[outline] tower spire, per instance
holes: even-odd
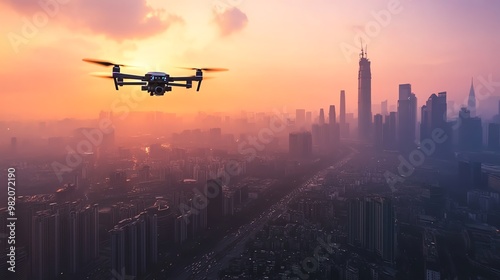
[[[364,58],[365,56],[365,52],[363,48],[362,38],[360,38],[361,51],[361,55],[360,53],[361,58]]]
[[[476,117],[476,100],[474,87],[473,82],[473,78],[471,78],[471,85],[469,94],[468,99],[468,106],[467,106],[470,112],[471,117]]]

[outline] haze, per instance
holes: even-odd
[[[288,1],[106,1],[106,4],[80,0],[61,1],[45,11],[37,2],[8,0],[0,3],[2,23],[0,30],[5,36],[0,45],[2,87],[1,96],[2,109],[0,115],[1,120],[40,120],[70,118],[95,118],[101,110],[112,111],[114,102],[122,96],[129,96],[137,89],[124,87],[117,92],[110,81],[89,76],[89,72],[102,72],[111,70],[80,61],[87,56],[140,66],[128,69],[133,74],[156,70],[177,74],[192,74],[175,66],[230,68],[231,72],[215,74],[216,78],[205,82],[201,91],[177,89],[163,97],[145,98],[136,103],[135,111],[161,111],[173,113],[265,111],[287,107],[291,114],[298,107],[316,112],[327,101],[338,106],[339,90],[346,90],[347,112],[356,112],[358,55],[361,37],[368,46],[368,56],[372,63],[373,82],[372,95],[373,105],[389,99],[389,106],[395,106],[399,83],[411,83],[420,105],[434,92],[447,91],[450,100],[461,103],[467,98],[471,77],[487,77],[499,70],[495,60],[500,37],[495,36],[500,27],[496,12],[500,9],[500,3],[492,1],[340,1],[296,1],[292,4]],[[478,101],[478,107],[483,114],[495,115],[497,105]],[[33,23],[39,17],[34,30],[29,29],[27,21]],[[392,10],[389,18],[381,16]]]

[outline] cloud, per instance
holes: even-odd
[[[243,30],[246,26],[248,22],[248,16],[236,7],[232,7],[221,13],[215,13],[215,22],[219,28],[222,36],[228,36],[236,32]]]
[[[17,12],[30,19],[40,13],[45,13],[48,17],[50,21],[69,28],[75,32],[84,31],[99,35],[103,35],[111,39],[119,41],[130,39],[137,39],[150,37],[166,31],[172,24],[184,22],[182,18],[176,15],[167,14],[163,9],[155,9],[147,4],[147,0],[42,0],[38,1],[28,0],[3,0],[5,5],[9,6]]]

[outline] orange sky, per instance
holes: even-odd
[[[2,84],[0,120],[23,119],[49,119],[71,117],[96,117],[100,110],[109,110],[133,94],[134,87],[124,87],[116,92],[111,81],[88,76],[89,72],[112,70],[80,61],[86,57],[109,60],[144,67],[127,69],[132,73],[142,74],[148,71],[164,71],[173,74],[193,74],[174,67],[230,67],[230,72],[216,73],[217,78],[204,82],[200,92],[178,88],[162,97],[151,97],[146,93],[131,103],[132,109],[141,111],[152,110],[182,113],[232,111],[255,111],[287,108],[292,113],[297,107],[315,111],[333,104],[338,105],[340,89],[346,89],[348,111],[354,112],[357,104],[357,54],[346,50],[358,50],[360,33],[368,45],[368,56],[372,63],[372,100],[375,105],[388,98],[390,106],[396,104],[398,84],[411,82],[420,104],[433,92],[448,91],[449,98],[461,103],[468,93],[471,78],[492,75],[494,81],[500,81],[498,54],[500,22],[496,14],[500,7],[497,1],[412,1],[408,0],[356,1],[215,0],[203,1],[189,0],[149,1],[127,0],[45,0],[45,7],[32,0],[5,0],[0,5],[0,33],[4,35],[0,43],[0,56],[2,63],[0,74]],[[490,94],[500,96],[499,90]]]

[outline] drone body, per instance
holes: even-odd
[[[120,86],[129,85],[140,85],[142,91],[147,91],[152,96],[163,96],[167,92],[171,91],[173,87],[183,87],[187,89],[192,88],[193,82],[197,82],[197,91],[199,91],[203,77],[203,71],[228,71],[224,68],[184,68],[196,71],[194,76],[170,76],[169,74],[162,72],[147,72],[144,76],[122,73],[120,71],[120,66],[126,66],[121,64],[117,64],[105,61],[90,59],[83,59],[83,61],[94,63],[105,66],[113,66],[111,77],[107,75],[100,77],[111,78],[114,80],[115,88],[118,91]],[[125,81],[127,80],[137,80],[135,81]]]

